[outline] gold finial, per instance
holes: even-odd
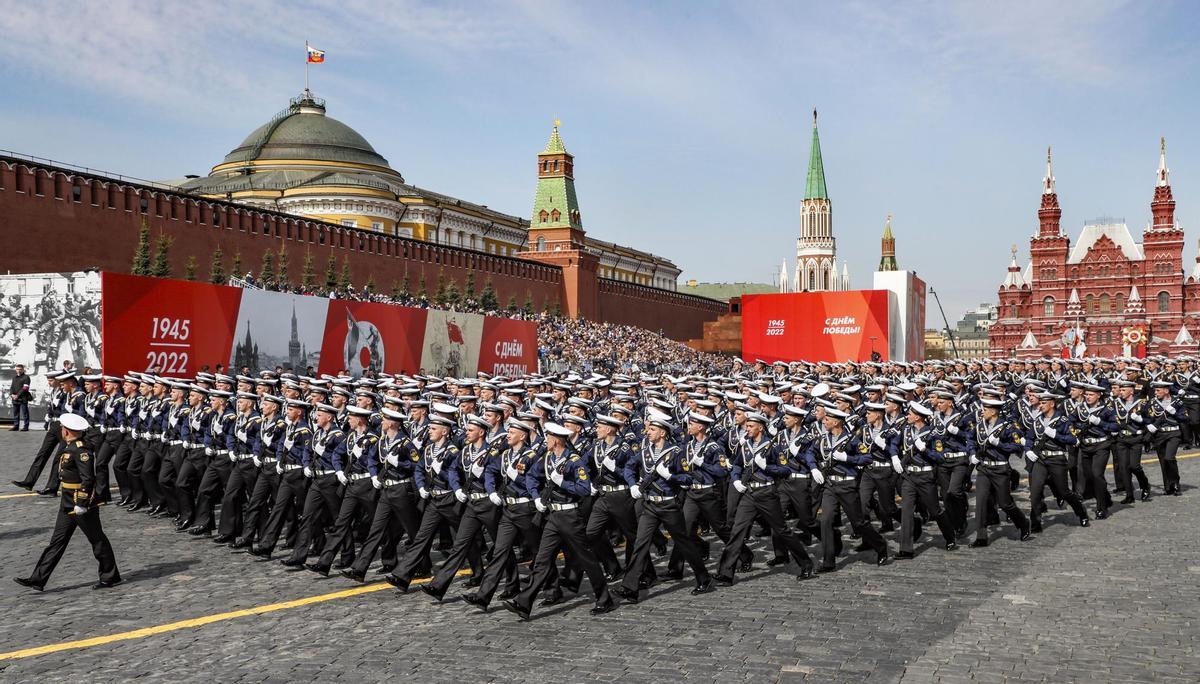
[[[1160,153],[1165,154],[1165,135],[1164,137],[1160,137]]]
[[[1018,246],[1014,243],[1011,247],[1011,251],[1014,261],[1018,251]]]
[[[554,127],[557,128],[561,125],[561,120],[557,118],[554,121]]]
[[[1047,159],[1048,165],[1051,161],[1051,146],[1048,146],[1047,151]]]

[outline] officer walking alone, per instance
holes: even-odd
[[[68,413],[59,417],[60,434],[64,447],[58,462],[62,493],[55,527],[49,544],[42,554],[31,576],[14,578],[18,584],[41,591],[64,553],[76,527],[81,528],[91,544],[95,556],[99,564],[99,581],[93,585],[93,589],[109,588],[121,582],[112,547],[102,528],[94,491],[94,455],[83,445],[82,436],[88,427],[88,421],[80,415]]]

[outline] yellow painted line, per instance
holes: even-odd
[[[0,495],[0,499],[8,499],[26,497],[30,497],[37,496],[37,492],[27,492],[23,493],[9,494],[4,495]]]
[[[121,641],[134,640],[175,631],[196,628],[223,621],[259,615],[372,593],[393,588],[390,584],[381,581],[340,591],[234,611],[226,612],[108,635],[23,649],[0,654],[0,661],[21,659],[71,650],[83,649]],[[425,584],[432,580],[427,578],[413,581],[410,586]],[[470,569],[458,571],[456,577],[470,574]]]

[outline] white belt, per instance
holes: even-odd
[[[278,459],[271,457],[262,457],[261,460],[263,464],[271,464],[276,463]]]
[[[482,500],[488,498],[488,493],[484,492],[475,492],[468,494],[468,500],[472,502]]]
[[[831,475],[826,477],[827,481],[838,482],[851,482],[857,479],[853,476],[847,476]]]
[[[357,473],[346,476],[349,481],[359,481],[371,477],[369,473]]]
[[[810,475],[807,473],[794,472],[789,475],[789,479],[809,479]]]
[[[878,469],[891,469],[892,467],[890,463],[884,462],[873,462],[868,465],[869,468]]]
[[[524,504],[531,502],[533,498],[527,497],[505,497],[505,504],[509,506]]]
[[[675,497],[671,496],[666,496],[646,495],[645,498],[647,501],[655,503],[664,503],[670,501],[675,501]]]
[[[409,478],[397,479],[389,479],[383,481],[383,485],[389,487],[412,482],[413,478]]]
[[[907,466],[905,469],[906,471],[911,473],[922,472],[930,472],[934,469],[933,466]]]
[[[281,467],[285,472],[294,471],[302,468],[304,466],[298,465],[285,465]]]
[[[549,504],[548,508],[553,511],[564,511],[576,509],[579,505],[576,503],[565,503],[561,504],[553,503]],[[646,497],[649,499],[652,497]]]
[[[102,425],[100,426],[99,427],[99,431],[103,434],[107,432],[108,428]]]
[[[171,440],[167,443],[171,446],[183,445],[184,444],[183,440]]]
[[[704,490],[712,489],[716,484],[690,484],[689,489],[693,491]]]
[[[775,484],[774,482],[755,482],[753,481],[745,484],[747,487],[753,489],[758,489],[771,486]]]
[[[322,476],[333,475],[339,471],[333,470],[327,470],[313,469],[313,476]]]
[[[599,485],[599,490],[604,493],[612,493],[620,491],[624,491],[629,489],[628,485]]]
[[[240,462],[241,461],[251,460],[253,458],[253,454],[235,454],[236,459]]]
[[[943,459],[963,457],[967,455],[965,452],[949,452],[943,454]]]
[[[451,490],[443,489],[432,489],[428,491],[430,491],[431,495],[438,496],[442,496],[452,494]]]

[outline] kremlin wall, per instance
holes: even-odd
[[[537,185],[531,221],[506,215],[486,207],[409,185],[365,140],[346,125],[325,116],[325,103],[306,92],[235,148],[207,177],[162,183],[138,182],[41,160],[0,155],[0,239],[6,247],[0,254],[0,271],[15,273],[96,270],[128,273],[142,226],[150,228],[151,240],[167,235],[172,273],[181,278],[190,259],[196,261],[198,278],[206,280],[214,251],[221,250],[227,272],[236,253],[243,268],[256,269],[264,252],[286,250],[293,283],[310,255],[319,281],[332,254],[339,270],[348,262],[355,288],[372,281],[384,293],[403,283],[414,293],[422,277],[431,294],[440,274],[462,286],[471,271],[479,291],[490,281],[500,303],[533,301],[535,310],[559,310],[572,317],[645,327],[681,340],[701,337],[704,323],[727,311],[726,303],[675,291],[679,269],[666,258],[592,238],[585,231],[574,184],[574,163],[555,126],[545,150],[537,156]]]

